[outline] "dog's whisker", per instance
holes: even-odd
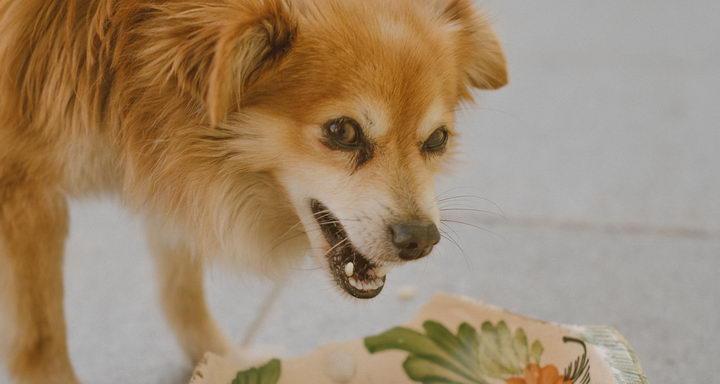
[[[450,226],[446,223],[441,222],[441,227],[440,231],[442,236],[443,236],[450,241],[454,243],[454,245],[458,247],[464,255],[464,249],[460,245],[459,241],[460,235]]]
[[[300,220],[299,219],[296,223],[291,226],[282,234],[277,238],[282,238],[288,234],[300,225],[302,224],[302,221]]]
[[[348,242],[350,240],[346,237],[333,246],[325,252],[324,257],[327,257],[332,251]]]
[[[332,211],[327,210],[323,210],[325,211],[320,211],[313,213],[313,216],[317,219],[322,221],[325,218],[329,217],[333,217],[339,220],[344,221],[360,221],[359,219],[355,218],[339,218],[335,216]]]
[[[319,228],[314,228],[309,230],[303,229],[289,237],[287,237],[290,232],[290,230],[287,231],[282,235],[278,237],[276,242],[271,248],[268,252],[268,254],[271,253],[284,244],[289,241],[296,239],[301,236],[306,235],[310,233],[320,232],[322,230]],[[308,248],[305,252],[309,250]]]
[[[440,223],[443,229],[444,228],[445,228],[449,230],[458,238],[460,238],[460,235],[450,226],[448,224],[441,221]]]
[[[269,255],[271,253],[284,244],[288,242],[304,235],[308,235],[306,231],[304,231],[294,235],[280,240],[274,244],[268,252]]]
[[[317,266],[313,267],[300,267],[292,268],[293,271],[310,272],[318,271],[324,269],[320,266]]]
[[[436,199],[439,205],[446,203],[463,199],[469,199],[469,200],[473,199],[483,201],[488,203],[494,206],[501,214],[505,215],[504,210],[497,203],[490,199],[481,196],[469,194],[464,194],[462,195],[458,195],[441,198]]]
[[[462,221],[446,219],[441,219],[442,222],[459,224],[474,228],[479,230],[493,235],[499,238],[503,239],[505,238],[501,235],[493,231],[475,224],[467,223]]]
[[[500,217],[506,219],[506,218],[503,214],[496,212],[487,210],[470,208],[452,207],[441,207],[438,209],[442,212],[467,212],[485,214],[489,216]]]
[[[459,246],[459,244],[455,238],[450,234],[446,231],[442,230],[439,230],[441,237],[442,238],[447,240],[453,243],[454,245]]]
[[[277,243],[273,245],[269,252],[273,251],[283,244],[299,237],[313,233],[321,232],[323,230],[320,228],[311,228],[313,229],[306,230],[302,230],[297,233],[296,233],[289,237],[285,237],[284,239],[277,238],[279,239]],[[305,251],[312,250],[317,250],[315,249],[310,248],[305,250]]]
[[[442,233],[441,236],[446,239],[455,246],[455,248],[459,251],[469,269],[471,266],[469,259],[463,249],[458,242],[446,233]]]

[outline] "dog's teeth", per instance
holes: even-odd
[[[357,289],[358,289],[362,290],[361,285],[356,279],[352,278],[351,277],[348,281],[351,286]]]
[[[354,263],[352,262],[350,262],[345,265],[344,271],[347,277],[350,277],[354,275]]]
[[[379,277],[381,278],[386,276],[390,269],[390,268],[384,265],[375,268],[375,274]]]
[[[369,281],[359,280],[353,277],[348,278],[348,283],[353,287],[361,291],[373,291],[378,289],[384,286],[384,281],[377,278]]]
[[[375,279],[367,283],[368,287],[368,289],[372,290],[376,290],[382,286],[383,286],[383,281],[379,279]]]

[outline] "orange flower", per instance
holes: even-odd
[[[507,380],[505,384],[574,384],[569,380],[565,380],[564,376],[560,374],[557,368],[553,365],[548,365],[542,368],[535,364],[529,364],[525,371],[524,377],[512,378]]]

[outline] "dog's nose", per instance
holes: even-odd
[[[390,231],[393,243],[399,250],[399,257],[404,260],[413,260],[421,258],[429,254],[432,249],[440,240],[440,234],[436,225],[432,222],[420,221],[413,221],[404,223],[394,224],[390,226]]]

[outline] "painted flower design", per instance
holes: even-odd
[[[573,384],[572,380],[565,379],[565,376],[560,373],[556,366],[551,364],[541,368],[538,364],[530,364],[526,369],[523,377],[515,377],[506,380],[506,384]]]
[[[281,360],[274,359],[263,366],[249,369],[244,371],[238,372],[236,377],[230,384],[277,384],[280,379],[282,368]]]
[[[365,345],[370,353],[377,353],[388,350],[402,350],[410,353],[402,366],[409,378],[420,383],[485,384],[495,380],[501,380],[522,375],[528,365],[532,363],[539,364],[543,349],[541,342],[529,340],[524,330],[519,328],[513,332],[503,320],[497,323],[485,322],[478,329],[467,323],[460,324],[456,332],[449,331],[444,325],[434,321],[426,321],[423,325],[423,332],[401,327],[394,328],[382,334],[365,339]]]
[[[501,381],[507,384],[590,384],[589,364],[585,343],[581,340],[567,337],[562,340],[566,343],[576,343],[582,346],[584,352],[561,373],[555,365],[541,366],[541,357],[545,349],[539,340],[531,341],[522,328],[511,330],[505,321],[500,321],[496,324],[485,322],[477,329],[468,323],[462,323],[454,333],[439,322],[427,321],[423,325],[423,332],[403,327],[397,327],[379,335],[366,338],[365,345],[368,351],[373,354],[389,350],[399,350],[408,352],[408,356],[403,365],[404,371],[411,380],[424,384],[488,384]]]

